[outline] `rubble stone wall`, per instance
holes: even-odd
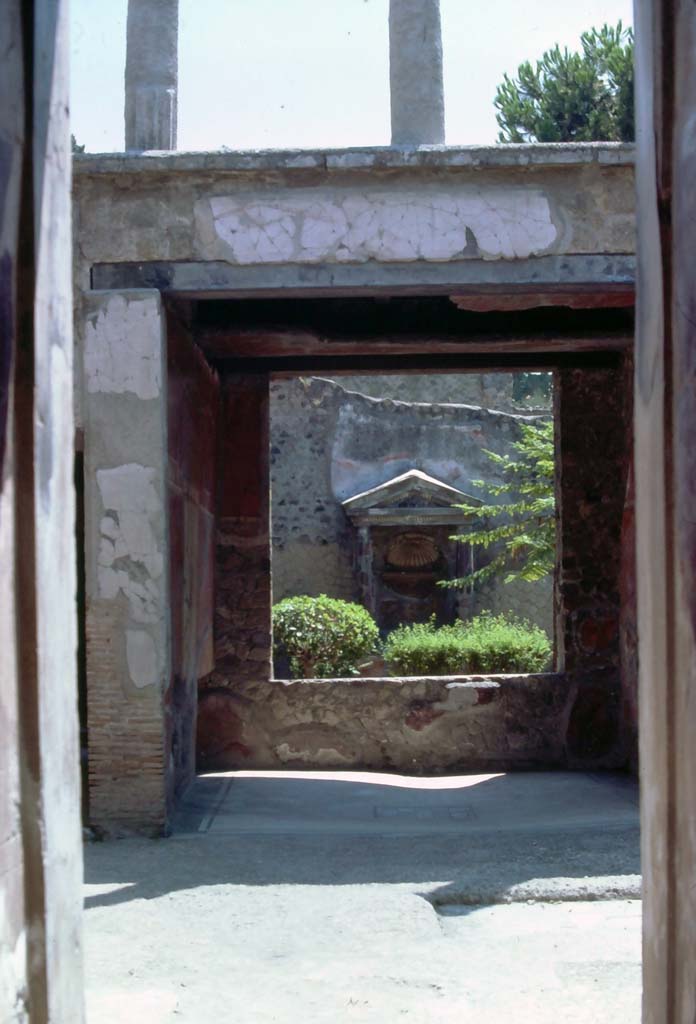
[[[232,689],[208,689],[202,693],[199,709],[199,747],[201,769],[274,769],[291,768],[397,771],[412,774],[563,767],[611,767],[621,763],[621,751],[616,731],[607,730],[593,737],[593,746],[575,750],[574,709],[584,701],[584,694],[602,681],[550,674],[525,676],[389,678],[275,681],[243,684]]]

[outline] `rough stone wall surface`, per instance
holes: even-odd
[[[372,397],[393,399],[408,402],[422,402],[430,404],[464,404],[516,414],[529,414],[542,411],[539,402],[532,408],[523,407],[513,399],[513,373],[468,374],[444,374],[372,375],[341,375],[337,382],[348,391],[355,391]]]
[[[623,367],[612,369],[576,369],[559,371],[557,378],[557,436],[561,558],[559,567],[558,594],[563,611],[560,664],[568,671],[620,668],[619,626],[621,605],[620,592],[621,534],[630,459],[630,390]]]
[[[589,743],[577,744],[574,711],[593,684],[589,677],[575,678],[550,674],[533,676],[451,677],[277,681],[245,684],[233,689],[209,689],[202,694],[198,727],[200,767],[210,769],[281,769],[285,767],[380,770],[423,774],[462,771],[617,765],[618,754],[614,725],[596,732]]]
[[[178,798],[195,776],[195,733],[198,681],[214,669],[213,637],[215,542],[216,447],[219,412],[219,387],[217,378],[178,320],[172,315],[169,319],[167,343],[168,382],[168,451],[169,551],[171,608],[171,682],[165,697],[167,732],[166,746],[174,782],[174,800]]]
[[[162,831],[173,802],[174,784],[166,750],[164,696],[170,682],[170,636],[167,469],[166,350],[164,317],[158,292],[93,293],[84,300],[87,316],[83,326],[85,443],[86,621],[90,803],[91,821],[112,830],[122,827]]]
[[[76,201],[79,230],[78,284],[88,290],[90,265],[101,262],[162,260],[185,261],[218,260],[237,265],[268,264],[520,259],[551,254],[633,253],[634,249],[634,205],[630,151],[626,147],[586,146],[569,148],[521,147],[436,152],[354,151],[331,153],[160,155],[149,157],[83,157],[76,159]]]
[[[553,577],[550,575],[537,581],[514,580],[508,583],[501,581],[484,583],[475,594],[473,603],[474,613],[489,611],[496,615],[512,612],[540,626],[553,641],[553,628],[554,586]],[[463,594],[461,600],[462,610],[467,607],[467,596]]]
[[[217,454],[217,506],[215,628],[215,671],[205,681],[205,686],[218,685],[238,686],[250,679],[269,679],[271,674],[271,586],[268,473],[268,375],[229,375],[221,377],[221,407]]]
[[[324,594],[349,600],[361,600],[358,573],[353,565],[354,531],[339,503],[343,500],[413,468],[419,469],[474,496],[483,497],[473,480],[498,481],[497,471],[482,449],[505,453],[519,436],[519,424],[530,419],[463,405],[425,405],[378,399],[350,392],[331,380],[294,378],[271,383],[271,473],[274,601],[297,593]],[[475,600],[463,599],[470,614],[486,608],[516,612],[532,619],[552,633],[551,584],[500,585],[494,592],[489,588],[476,593]]]
[[[352,563],[351,529],[332,484],[331,454],[341,398],[344,393],[340,386],[327,382],[296,380],[273,381],[270,390],[270,467],[271,489],[273,601],[300,593],[316,596],[321,593],[351,601],[360,600],[360,591]]]

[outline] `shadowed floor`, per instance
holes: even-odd
[[[129,840],[92,844],[86,849],[87,973],[89,1023],[201,1021],[232,1018],[243,1024],[329,1021],[498,1022],[502,1020],[638,1024],[640,1017],[640,927],[637,786],[625,776],[560,773],[530,773],[425,779],[363,773],[240,773],[201,776],[189,792],[169,840]]]

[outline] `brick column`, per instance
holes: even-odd
[[[158,292],[151,291],[95,292],[85,297],[84,362],[86,616],[90,814],[92,822],[111,831],[134,829],[161,832],[168,822],[164,698],[170,677],[170,649],[168,547],[166,354],[164,317]]]

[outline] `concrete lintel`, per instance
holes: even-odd
[[[99,263],[92,268],[92,284],[95,289],[115,290],[153,288],[162,292],[188,294],[194,297],[252,297],[256,295],[279,296],[292,292],[311,296],[351,294],[464,294],[467,290],[478,294],[485,290],[497,293],[543,291],[547,297],[557,288],[566,293],[574,289],[616,290],[620,293],[633,284],[635,276],[635,256],[627,254],[572,254],[547,256],[517,260],[464,260],[445,262],[414,261],[409,263],[317,264],[235,266],[221,261],[192,262],[161,261],[144,263]]]

